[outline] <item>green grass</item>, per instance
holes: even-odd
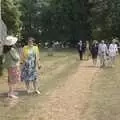
[[[99,78],[93,78],[95,79],[93,84],[92,87],[92,93],[90,97],[90,101],[91,101],[89,104],[89,108],[87,112],[87,119],[85,120],[120,120],[120,60],[119,60],[120,58],[118,58],[115,68],[107,68],[101,71],[103,72],[99,75]]]
[[[31,110],[38,109],[40,109],[40,106],[37,104],[41,102],[42,105],[42,101],[47,100],[47,99],[49,95],[48,93],[52,92],[56,87],[65,82],[66,78],[66,77],[75,72],[76,72],[77,68],[80,63],[79,58],[77,55],[77,52],[74,50],[66,50],[62,51],[54,52],[54,56],[51,57],[47,56],[47,52],[43,51],[39,52],[41,53],[41,60],[42,68],[40,71],[40,89],[42,93],[42,95],[41,96],[33,95],[29,95],[29,96],[26,94],[25,93],[21,95],[18,104],[10,108],[10,107],[8,104],[8,100],[5,98],[0,97],[0,120],[27,120],[27,118],[26,118]],[[4,80],[6,77],[4,79],[2,78],[0,82],[0,91],[4,92],[7,91],[7,84],[3,84],[7,81]],[[22,87],[23,89],[23,85],[19,85]]]

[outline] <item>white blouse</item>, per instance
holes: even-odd
[[[107,45],[105,44],[99,44],[98,52],[100,54],[98,55],[105,54],[108,52]]]
[[[109,55],[112,56],[116,56],[116,54],[118,51],[118,49],[117,44],[110,44],[109,49]]]

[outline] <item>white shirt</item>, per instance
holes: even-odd
[[[80,42],[78,43],[79,47],[79,50],[82,51],[82,45],[84,45]]]
[[[98,55],[105,54],[108,52],[107,45],[105,44],[101,44],[103,43],[99,44],[98,52],[100,54]]]
[[[109,55],[112,56],[116,56],[116,54],[118,51],[118,49],[117,44],[110,44],[109,49]]]

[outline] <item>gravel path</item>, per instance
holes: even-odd
[[[33,116],[32,114],[31,120],[82,120],[82,116],[84,116],[86,112],[89,107],[89,97],[91,94],[91,86],[95,77],[100,70],[100,69],[96,67],[92,67],[92,61],[90,60],[88,61],[84,61],[79,67],[79,68],[75,74],[69,76],[64,84],[56,88],[52,94],[50,96],[49,100],[42,105],[42,110],[38,111],[35,112]]]

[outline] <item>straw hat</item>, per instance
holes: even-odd
[[[16,44],[16,43],[18,39],[15,37],[11,36],[7,36],[5,42],[4,40],[4,45],[10,46]]]

